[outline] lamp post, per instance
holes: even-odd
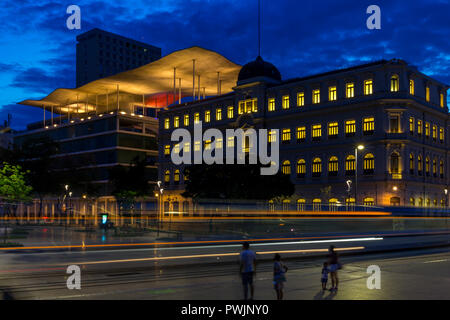
[[[358,171],[358,150],[362,151],[363,149],[364,151],[364,145],[358,145],[355,149],[355,207],[357,204],[357,197],[358,181],[357,177]]]

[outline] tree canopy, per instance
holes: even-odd
[[[0,166],[0,197],[2,201],[13,204],[20,202],[26,201],[30,201],[30,194],[33,188],[27,184],[26,179],[26,173],[21,166],[17,165],[12,165],[5,162]]]

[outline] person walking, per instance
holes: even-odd
[[[284,282],[286,282],[285,272],[286,273],[288,269],[288,267],[284,265],[281,261],[281,256],[277,253],[274,258],[273,275],[273,280],[274,288],[276,292],[277,296],[277,300],[282,300],[283,298],[283,294]]]
[[[244,292],[244,299],[247,300],[248,298],[248,289],[250,286],[250,300],[253,300],[254,294],[254,290],[253,279],[256,269],[256,255],[254,251],[250,250],[249,243],[245,242],[243,245],[243,250],[240,255],[240,271]]]
[[[338,271],[341,267],[339,261],[338,255],[333,245],[332,244],[329,248],[328,262],[331,281],[332,285],[330,291],[337,291],[339,282],[338,275]]]

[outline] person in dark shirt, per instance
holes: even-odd
[[[324,262],[323,267],[321,273],[321,279],[322,289],[325,290],[326,290],[327,283],[328,279],[328,275],[329,271],[328,264],[327,262]]]
[[[338,256],[336,251],[334,250],[335,248],[332,244],[329,248],[328,262],[331,279],[332,286],[330,290],[331,291],[337,291],[339,282],[338,275],[338,269],[340,269],[340,266]]]

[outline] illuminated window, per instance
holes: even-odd
[[[179,154],[180,152],[180,146],[179,144],[175,144],[173,148],[173,152],[176,154]]]
[[[186,142],[184,145],[183,150],[183,152],[188,153],[190,152],[190,142]]]
[[[364,83],[364,95],[369,95],[373,94],[373,80],[371,79],[367,80],[365,80]]]
[[[184,126],[188,126],[189,124],[189,115],[187,114],[185,115],[184,116]]]
[[[347,120],[345,123],[345,132],[346,136],[354,136],[356,131],[356,121],[354,120]]]
[[[364,206],[374,206],[375,204],[374,198],[370,197],[367,197],[363,199],[363,202]]]
[[[194,152],[197,152],[201,150],[201,146],[200,141],[195,141],[194,144]]]
[[[208,109],[208,111],[205,111],[205,116],[204,121],[207,123],[209,123],[211,119],[211,113]]]
[[[165,129],[169,129],[170,127],[170,120],[169,118],[165,118],[164,123],[164,127]]]
[[[430,172],[430,161],[429,157],[426,157],[425,162],[425,171],[427,176],[429,176]]]
[[[240,115],[244,113],[245,106],[245,102],[244,101],[240,101],[238,105],[238,114]]]
[[[439,167],[440,165],[439,173],[440,171],[440,178],[444,178],[444,163],[441,159],[440,163]]]
[[[322,162],[320,158],[314,158],[312,164],[312,176],[315,177],[319,177],[321,175],[322,169]]]
[[[212,141],[210,140],[205,140],[204,143],[204,148],[205,150],[209,150],[211,149],[211,145]]]
[[[320,89],[314,89],[312,93],[313,97],[313,103],[316,104],[320,103]]]
[[[312,139],[315,141],[320,140],[322,131],[321,128],[321,124],[317,124],[312,126]]]
[[[199,113],[194,113],[194,123],[199,123],[200,121],[200,117]]]
[[[390,90],[392,92],[398,92],[399,90],[399,79],[398,75],[394,75],[391,77],[391,81]]]
[[[300,142],[305,141],[306,137],[306,127],[304,126],[300,127],[297,127],[296,136],[298,142]]]
[[[423,165],[422,160],[422,156],[420,155],[418,155],[418,163],[417,168],[419,176],[420,175],[422,175]]]
[[[328,135],[330,138],[334,138],[338,136],[338,122],[332,122],[328,124]]]
[[[369,153],[365,155],[363,159],[363,169],[364,174],[372,174],[374,171],[374,157],[372,153]]]
[[[420,196],[418,199],[418,206],[421,206],[419,207],[423,206],[423,200]]]
[[[354,83],[346,83],[346,98],[353,98],[354,96]]]
[[[234,108],[233,106],[229,106],[227,112],[227,116],[230,120],[231,119],[234,117]]]
[[[355,204],[355,198],[346,198],[345,201],[347,206],[353,208]]]
[[[400,131],[400,115],[398,114],[390,114],[389,118],[390,132],[391,133],[399,133]]]
[[[328,172],[329,176],[336,176],[338,172],[338,158],[335,156],[331,156],[328,163]]]
[[[306,172],[306,163],[304,159],[299,159],[297,163],[297,176],[300,177],[304,177]]]
[[[282,173],[286,175],[289,175],[291,173],[291,169],[290,162],[287,160],[282,163]]]
[[[285,143],[290,141],[291,139],[291,131],[288,127],[288,129],[282,129],[282,142]]]
[[[337,90],[336,86],[331,86],[333,87],[329,87],[329,101],[336,101],[337,99]]]
[[[444,94],[442,93],[440,93],[440,107],[442,107],[443,109],[444,105]]]
[[[400,166],[399,168],[400,162],[399,155],[396,153],[392,153],[390,157],[390,173],[395,174],[401,173],[400,172]]]
[[[257,99],[255,98],[251,98],[253,99],[248,99],[240,101],[239,104],[238,112],[239,114],[257,112]]]
[[[179,171],[178,169],[174,171],[174,182],[179,182],[180,180],[180,169]]]
[[[444,128],[440,127],[439,132],[439,138],[441,143],[443,143],[444,139]]]
[[[415,80],[411,79],[409,81],[409,93],[412,95],[414,95],[415,91],[415,88],[414,81]]]
[[[415,206],[415,199],[412,197],[410,197],[410,206]]]
[[[268,101],[268,110],[269,112],[274,111],[275,111],[275,98],[269,98]]]
[[[282,97],[282,108],[285,109],[289,109],[290,106],[289,101],[289,95],[286,95]]]
[[[216,110],[216,121],[218,121],[222,120],[222,110],[223,109],[219,108],[217,109]]]
[[[425,135],[428,139],[430,135],[430,124],[427,122],[425,122]]]
[[[297,210],[300,211],[304,211],[305,209],[305,203],[306,203],[305,199],[298,199],[297,202]]]
[[[417,120],[417,132],[419,136],[421,136],[423,131],[423,129],[422,120]]]
[[[414,154],[412,153],[410,153],[409,158],[409,164],[410,174],[414,174]]]
[[[328,200],[329,204],[329,210],[332,211],[336,211],[336,208],[338,203],[338,199],[336,198],[332,198]]]
[[[227,142],[227,147],[229,148],[233,148],[234,146],[234,141],[235,141],[234,137],[228,137]]]
[[[164,180],[166,183],[170,182],[170,171],[168,170],[166,170],[164,176]]]
[[[433,172],[433,176],[436,177],[437,175],[437,163],[436,159],[433,159],[432,168]]]
[[[175,116],[177,117],[174,117],[174,128],[178,128],[179,126],[179,116]]]
[[[268,141],[269,143],[276,142],[277,134],[275,130],[269,130]]]
[[[412,117],[410,117],[409,120],[409,130],[411,135],[414,134],[415,128],[415,119]]]
[[[297,94],[297,106],[304,106],[305,102],[304,96],[304,92],[300,92],[298,93]]]
[[[432,127],[432,137],[435,142],[437,139],[437,127],[438,126],[434,125]]]
[[[221,138],[217,138],[217,140],[215,140],[215,148],[217,149],[221,149],[223,146],[223,139]]]
[[[164,148],[164,154],[166,155],[170,155],[170,145],[165,145]]]
[[[345,160],[345,171],[346,175],[354,175],[355,171],[355,156],[353,155],[348,155]]]
[[[363,118],[363,130],[364,134],[372,134],[374,131],[374,117]]]
[[[426,90],[426,101],[429,102],[430,100],[430,89],[427,85]]]

